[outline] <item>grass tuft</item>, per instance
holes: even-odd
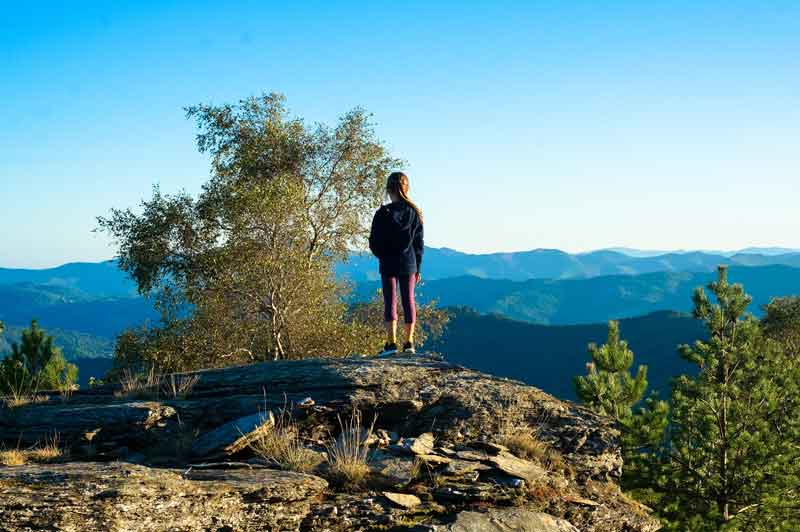
[[[359,487],[369,475],[370,450],[368,445],[374,430],[375,418],[369,428],[364,428],[360,411],[354,408],[349,420],[344,421],[338,416],[341,432],[332,445],[328,445],[328,461],[331,474],[334,480],[343,485],[351,487]]]
[[[58,433],[54,433],[52,437],[45,438],[45,443],[28,451],[27,452],[29,459],[34,462],[50,462],[58,459],[64,456],[65,452],[60,445],[60,437]]]
[[[32,393],[25,395],[15,395],[7,397],[1,400],[7,408],[17,408],[32,404],[40,404],[49,402],[50,397],[46,395]]]
[[[548,449],[547,445],[540,440],[532,429],[526,426],[525,426],[516,428],[516,430],[502,436],[500,443],[509,448],[512,453],[521,458],[531,460],[535,460],[541,462],[547,454]]]
[[[166,378],[164,379],[164,383],[162,386],[162,390],[166,396],[175,399],[184,399],[189,395],[199,380],[199,375],[181,375],[171,374]]]
[[[153,366],[149,371],[141,374],[132,372],[128,369],[124,370],[120,379],[120,389],[114,392],[114,396],[118,398],[157,398],[159,393],[160,383],[160,379]]]
[[[278,417],[274,418],[270,415],[262,417],[262,426],[264,430],[257,429],[259,433],[248,445],[255,454],[264,460],[275,465],[281,469],[306,473],[310,472],[320,464],[321,460],[319,455],[310,449],[306,448],[300,438],[299,431],[289,408],[283,408],[280,412]]]
[[[27,456],[25,452],[18,449],[12,449],[8,450],[4,450],[0,451],[0,464],[11,467],[25,465],[27,462]]]
[[[52,437],[46,438],[43,444],[38,444],[32,448],[28,449],[20,449],[19,445],[14,449],[0,450],[0,464],[7,466],[19,466],[24,465],[29,462],[40,463],[48,463],[62,458],[66,453],[60,446],[60,438],[58,433],[54,433]]]

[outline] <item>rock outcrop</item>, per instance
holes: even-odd
[[[0,446],[30,447],[56,434],[70,456],[51,463],[0,468],[0,530],[160,531],[307,530],[525,530],[549,532],[584,531],[655,531],[659,527],[646,508],[623,496],[616,483],[622,467],[617,430],[609,421],[581,407],[512,380],[496,378],[426,356],[399,356],[392,358],[358,358],[288,361],[201,371],[191,375],[194,386],[179,399],[154,388],[140,392],[144,399],[123,398],[114,384],[79,392],[66,402],[59,399],[0,411]],[[341,485],[331,476],[323,457],[340,429],[340,420],[356,410],[376,428],[370,438],[370,476],[357,487]],[[291,413],[303,444],[322,458],[309,474],[282,471],[254,455],[248,444],[276,424],[273,412]],[[529,435],[538,446],[528,453],[505,440],[517,430]]]

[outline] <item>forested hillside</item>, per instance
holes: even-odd
[[[603,343],[609,329],[604,322],[586,325],[556,326],[536,325],[513,320],[497,315],[481,315],[470,309],[451,309],[452,318],[443,336],[431,344],[430,348],[446,353],[451,361],[492,374],[521,380],[562,398],[575,399],[572,377],[585,372],[585,364],[590,361],[587,348],[588,342]],[[620,321],[621,333],[629,343],[636,356],[637,364],[648,365],[650,389],[665,392],[672,377],[692,371],[693,367],[678,356],[678,346],[705,337],[702,325],[688,315],[669,312],[660,312],[644,316]]]

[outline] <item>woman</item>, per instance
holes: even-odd
[[[404,314],[406,341],[402,350],[406,353],[415,353],[414,340],[414,332],[416,319],[416,307],[414,297],[414,288],[421,278],[420,270],[423,252],[423,221],[421,211],[408,197],[409,183],[408,177],[403,172],[394,172],[387,179],[386,192],[392,202],[382,206],[374,215],[369,240],[370,250],[379,259],[384,303],[384,316],[387,340],[380,355],[387,355],[397,353],[397,301],[398,283]]]

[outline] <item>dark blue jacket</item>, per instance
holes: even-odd
[[[421,266],[424,246],[423,241],[423,225],[415,209],[403,201],[398,201],[383,206],[377,210],[373,218],[369,240],[370,251],[379,259],[380,267],[380,273],[386,275],[399,275],[410,274],[421,271]]]

